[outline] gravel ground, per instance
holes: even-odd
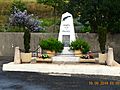
[[[62,76],[53,76],[45,74],[35,73],[18,72],[3,72],[2,69],[2,65],[3,63],[7,63],[13,60],[13,57],[0,57],[0,90],[120,90],[120,77],[103,76],[98,76],[82,75],[74,75],[70,77]]]

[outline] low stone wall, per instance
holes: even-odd
[[[24,49],[23,38],[23,33],[19,33],[21,32],[17,33],[5,32],[6,33],[2,32],[0,34],[0,56],[13,56],[14,54],[14,50],[17,45],[18,47],[19,45],[20,49]],[[93,33],[76,33],[76,38],[82,38],[86,40],[91,45],[91,49],[92,51],[96,51],[98,52],[100,51],[99,46],[98,38],[97,34]],[[120,39],[119,41],[120,34],[117,34],[113,35],[109,34],[107,38],[108,38],[107,41],[107,45],[108,45],[112,47],[113,47],[115,56],[115,60],[119,62],[120,62],[120,53],[119,55],[120,51]],[[32,51],[38,48],[36,47],[39,45],[39,41],[43,39],[53,37],[57,38],[58,37],[58,33],[31,33],[31,49]]]

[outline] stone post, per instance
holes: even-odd
[[[21,63],[20,56],[20,52],[19,47],[15,47],[15,51],[14,58],[14,64],[20,64]]]
[[[107,65],[112,66],[113,64],[114,59],[113,48],[108,48],[108,53],[107,60],[106,61]]]

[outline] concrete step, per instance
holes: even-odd
[[[70,47],[64,47],[63,51],[62,51],[61,55],[72,55],[73,57],[74,54],[72,50],[70,50]]]
[[[80,57],[68,56],[59,55],[59,56],[52,57],[52,61],[53,63],[58,62],[67,62],[72,63],[70,62],[76,63],[80,62]]]

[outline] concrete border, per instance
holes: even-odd
[[[78,74],[93,75],[100,75],[115,76],[120,76],[120,67],[115,67],[115,66],[113,67],[104,65],[94,64],[49,64],[45,63],[31,64],[15,64],[12,62],[11,62],[7,64],[3,64],[3,66],[2,70],[5,71],[16,71],[31,72],[46,73],[51,74],[49,73],[66,74],[72,74],[70,75],[75,74],[73,75]]]

